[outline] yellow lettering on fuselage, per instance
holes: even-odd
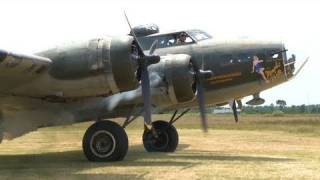
[[[209,79],[208,80],[210,84],[218,84],[230,81],[232,81],[234,77],[238,77],[242,75],[242,73],[240,72],[233,72],[235,73],[231,73],[215,76],[214,76]]]
[[[235,72],[233,73],[226,74],[215,76],[214,76],[208,79],[208,81],[221,80],[221,79],[232,78],[237,77],[242,75],[242,73],[240,72]]]

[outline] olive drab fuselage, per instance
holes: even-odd
[[[38,53],[33,56],[18,54],[0,50],[0,78],[4,83],[0,84],[0,127],[1,131],[8,134],[13,138],[41,127],[66,124],[108,118],[124,117],[141,112],[143,105],[143,96],[141,92],[140,81],[138,77],[140,57],[136,55],[134,38],[129,35],[117,37],[105,37],[61,46]],[[153,113],[197,106],[197,90],[195,86],[195,67],[204,70],[211,70],[213,75],[203,81],[205,105],[217,105],[257,93],[287,81],[298,73],[293,74],[295,58],[287,59],[285,45],[279,42],[242,40],[226,41],[219,41],[202,31],[196,30],[163,33],[149,34],[138,39],[147,55],[151,45],[156,39],[158,43],[155,54],[160,55],[160,62],[148,66],[151,91],[151,101]],[[254,70],[252,59],[255,54],[263,61],[260,65],[266,78],[270,82],[266,83],[258,72]],[[181,32],[187,35],[185,43],[176,39]],[[17,129],[15,125],[22,122],[26,124]]]
[[[256,93],[272,87],[288,80],[293,76],[294,67],[293,64],[285,69],[284,66],[287,63],[286,50],[283,43],[279,42],[245,40],[219,41],[213,38],[205,40],[189,42],[184,44],[171,45],[167,47],[161,47],[156,50],[156,54],[162,55],[173,54],[186,54],[190,55],[192,60],[198,64],[198,66],[205,70],[210,70],[213,72],[213,76],[205,81],[204,86],[206,90],[206,102],[209,104],[215,104],[227,102],[230,99],[236,99]],[[262,78],[257,72],[253,71],[253,65],[252,60],[254,55],[257,55],[263,62],[262,64],[266,78],[271,82],[265,83]],[[162,38],[166,36],[166,34],[152,35],[141,38],[142,44],[149,39],[153,40]],[[187,106],[192,105],[187,103],[181,106]],[[185,82],[176,82],[182,84]]]

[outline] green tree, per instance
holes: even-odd
[[[299,106],[299,112],[301,113],[305,113],[306,111],[306,107],[303,103],[303,105]]]
[[[274,105],[272,102],[270,105],[270,109],[271,113],[275,110]]]
[[[285,100],[277,100],[276,103],[279,107],[281,111],[282,110],[284,109],[284,108],[287,104]]]

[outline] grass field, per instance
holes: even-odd
[[[5,141],[0,146],[0,179],[125,179],[236,179],[320,179],[320,115],[286,115],[282,117],[276,117],[269,115],[258,116],[254,115],[242,115],[239,124],[234,124],[232,115],[209,116],[210,131],[205,134],[199,129],[198,115],[190,113],[176,123],[180,137],[180,143],[176,153],[146,153],[143,148],[141,140],[142,130],[142,119],[139,119],[127,128],[130,144],[129,151],[124,161],[113,163],[96,163],[88,162],[82,154],[81,143],[83,134],[90,123],[77,124],[72,126],[44,128],[12,141]],[[153,119],[168,119],[170,115],[157,115]]]

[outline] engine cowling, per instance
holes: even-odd
[[[133,38],[130,36],[124,36],[122,37],[108,37],[99,39],[95,39],[54,49],[40,54],[42,56],[50,58],[53,62],[50,67],[49,74],[56,79],[61,80],[81,80],[81,79],[98,77],[104,80],[107,85],[103,87],[106,95],[110,90],[113,94],[119,92],[135,89],[139,83],[135,76],[135,73],[137,69],[137,62],[132,55],[132,50]],[[94,88],[101,88],[101,84],[97,84],[97,87],[91,87],[93,91]],[[93,94],[101,94],[101,89],[99,92],[93,92]]]
[[[168,91],[170,99],[171,100],[173,104],[177,104],[186,103],[191,101],[195,99],[196,95],[195,84],[195,80],[194,71],[193,67],[191,63],[191,56],[184,54],[177,54],[173,55],[168,55],[161,58],[164,59],[165,63],[165,74],[166,80],[168,83]]]

